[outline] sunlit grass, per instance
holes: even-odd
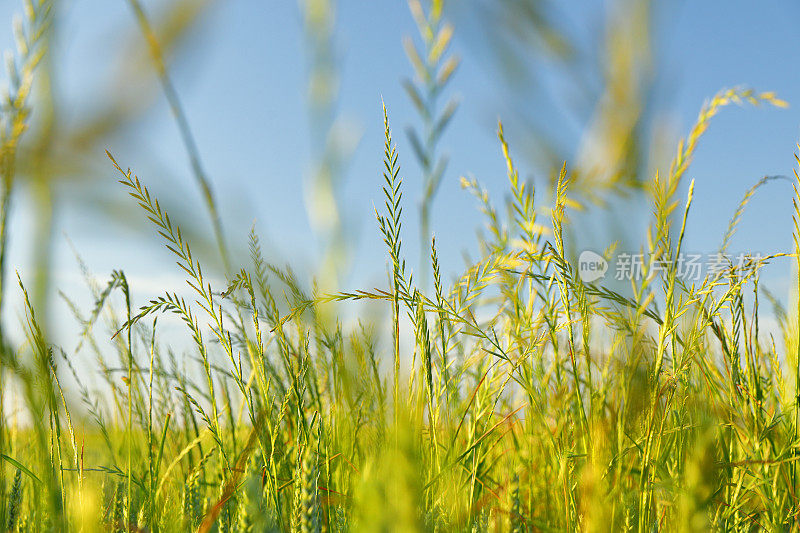
[[[800,359],[800,306],[796,300],[788,311],[767,293],[775,309],[762,311],[759,272],[770,261],[796,261],[800,250],[800,177],[795,176],[794,207],[794,250],[729,265],[697,281],[682,278],[678,266],[695,188],[682,183],[697,146],[714,116],[727,104],[786,105],[773,94],[733,88],[716,94],[706,105],[667,169],[643,181],[652,212],[645,231],[643,276],[623,292],[582,280],[568,253],[570,217],[584,206],[586,194],[573,195],[571,166],[562,164],[550,199],[521,179],[512,141],[499,124],[496,163],[508,175],[508,199],[498,207],[475,179],[462,179],[486,218],[486,237],[478,237],[480,256],[452,280],[442,272],[435,240],[423,229],[424,276],[406,263],[403,224],[408,212],[401,160],[384,106],[384,166],[375,170],[376,226],[386,245],[387,285],[322,291],[317,279],[299,280],[291,269],[266,260],[256,231],[248,235],[250,258],[234,273],[213,197],[187,126],[182,131],[228,276],[225,286],[213,284],[187,235],[119,154],[109,154],[108,166],[172,259],[164,268],[178,268],[192,294],[155,293],[144,306],[133,302],[124,270],[115,271],[97,291],[93,309],[74,309],[81,333],[77,351],[52,344],[28,293],[29,276],[18,272],[15,287],[24,296],[24,344],[11,346],[0,328],[0,408],[6,416],[12,393],[25,415],[0,419],[0,527],[12,531],[604,531],[796,529]],[[409,84],[430,143],[416,142],[416,157],[424,163],[422,227],[426,229],[444,163],[434,145],[456,107],[439,110],[431,101],[455,70],[455,60],[442,58],[453,28],[442,22],[439,2],[428,12],[411,2],[425,44],[425,60],[415,48],[409,52],[420,76],[444,77],[423,91]],[[13,61],[22,65],[3,114],[2,149],[3,200],[0,272],[8,238],[6,222],[14,184],[16,147],[26,127],[27,100],[49,4],[31,3]],[[165,314],[179,319],[191,342],[187,349],[160,333]],[[746,193],[719,247],[725,251],[751,197],[767,177]],[[364,299],[387,310],[385,316],[341,311]],[[764,315],[778,318],[778,339],[758,329]],[[139,2],[132,2],[144,33],[155,42]],[[176,99],[169,99],[178,121],[185,120]],[[169,79],[162,62],[160,80],[170,95]],[[104,381],[101,391],[89,387],[96,375]],[[161,62],[157,43],[150,51]]]

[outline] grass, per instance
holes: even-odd
[[[714,116],[730,103],[785,105],[774,94],[742,89],[724,90],[707,103],[667,170],[645,183],[651,209],[642,275],[625,293],[582,281],[568,254],[570,214],[579,208],[568,163],[561,166],[551,201],[540,199],[510,156],[514,147],[499,124],[497,163],[507,171],[509,196],[503,209],[497,209],[477,181],[463,180],[486,216],[489,231],[480,240],[481,257],[448,283],[439,263],[436,240],[424,234],[426,281],[417,282],[406,262],[402,228],[405,203],[400,159],[384,106],[384,167],[376,170],[375,192],[383,189],[384,201],[376,213],[389,273],[386,287],[322,292],[264,257],[258,235],[251,231],[249,264],[233,272],[213,194],[148,22],[139,2],[131,2],[182,131],[228,276],[226,286],[215,286],[185,235],[141,179],[110,153],[108,165],[185,277],[193,296],[157,294],[144,306],[135,307],[124,271],[114,271],[104,286],[90,284],[96,303],[87,316],[73,306],[82,333],[79,348],[69,351],[51,343],[28,294],[24,272],[16,275],[24,301],[25,343],[14,347],[0,334],[0,402],[10,401],[12,387],[31,422],[0,419],[0,525],[11,531],[331,531],[793,530],[798,528],[797,429],[800,422],[800,301],[787,310],[759,285],[759,270],[773,260],[797,260],[800,252],[800,176],[794,175],[794,250],[729,265],[697,282],[682,278],[678,266],[695,186],[682,184],[696,147]],[[48,3],[30,4],[14,59],[23,66],[4,108],[2,138],[3,218],[0,265],[3,270],[16,149],[25,130],[28,94],[37,58],[37,36],[46,25]],[[441,130],[434,121],[436,85],[427,85],[429,107],[419,107],[429,142],[416,148],[425,176],[422,218],[426,220],[441,175],[435,145]],[[428,13],[412,1],[427,51],[420,73],[455,69],[453,59],[439,63],[452,30],[442,22],[439,3]],[[180,354],[160,332],[162,315],[176,316],[189,334],[191,346]],[[391,328],[367,313],[345,324],[339,311],[357,300],[385,308]],[[759,330],[762,298],[772,302],[782,335],[777,339]],[[719,248],[725,251],[748,202],[766,177],[745,195]],[[91,390],[84,363],[91,352],[104,389]]]

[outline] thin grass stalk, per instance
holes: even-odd
[[[793,224],[794,228],[793,237],[795,262],[796,290],[796,334],[794,350],[795,362],[794,375],[795,379],[794,404],[794,430],[793,435],[795,443],[798,438],[798,427],[800,427],[800,174],[797,169],[800,164],[800,153],[795,155],[796,167],[794,171],[795,179],[793,186],[794,195],[793,200]],[[798,494],[797,475],[797,461],[794,460],[792,470],[792,484],[794,492]],[[799,454],[794,450],[794,458]],[[800,152],[800,143],[796,146]]]
[[[431,209],[447,166],[448,158],[437,153],[437,147],[446,128],[458,107],[458,101],[452,97],[440,111],[438,104],[441,94],[458,67],[459,61],[457,56],[445,57],[453,35],[453,26],[443,21],[444,0],[431,0],[425,8],[420,0],[409,0],[408,4],[423,43],[421,53],[410,38],[404,39],[404,48],[415,73],[416,81],[404,80],[403,86],[422,121],[422,130],[418,132],[410,127],[407,131],[409,140],[422,171],[422,193],[419,204],[420,228],[420,286],[426,289],[428,285],[428,271],[425,259],[427,255],[426,246],[431,237],[430,232]]]
[[[181,138],[186,150],[195,180],[201,191],[203,199],[211,221],[215,237],[222,261],[226,272],[231,270],[230,257],[215,197],[213,193],[210,181],[206,174],[202,164],[198,148],[176,90],[167,70],[164,56],[156,35],[139,0],[127,0],[134,13],[148,46],[156,73],[162,86],[163,91],[179,130]]]

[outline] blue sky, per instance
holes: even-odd
[[[317,257],[304,203],[304,188],[311,166],[306,89],[307,62],[300,9],[294,1],[227,0],[211,8],[170,69],[219,201],[229,240],[243,247],[253,220],[263,240],[282,261],[311,268]],[[656,30],[657,96],[676,135],[686,134],[704,101],[722,88],[740,85],[774,91],[792,105],[787,109],[728,108],[716,117],[699,147],[688,177],[697,180],[685,250],[712,251],[719,245],[729,219],[746,189],[765,174],[793,175],[795,145],[800,137],[800,87],[795,58],[800,48],[800,34],[796,28],[800,6],[788,0],[757,4],[750,2],[672,1],[659,5]],[[347,223],[356,242],[348,288],[381,285],[384,278],[383,246],[372,209],[381,202],[382,98],[387,104],[404,171],[407,250],[411,266],[417,266],[416,202],[420,193],[420,173],[402,130],[420,122],[399,82],[412,74],[400,40],[417,32],[404,0],[366,2],[348,0],[338,4],[336,37],[341,79],[339,111],[361,138],[347,168],[343,196]],[[487,45],[466,1],[448,14],[456,25],[453,49],[463,61],[447,92],[462,102],[440,145],[451,161],[435,203],[432,225],[447,273],[459,270],[463,251],[476,252],[474,232],[483,222],[472,198],[459,187],[459,176],[476,176],[499,204],[507,189],[504,164],[495,135],[497,119],[509,122],[507,137],[515,155],[515,105],[490,62]],[[55,61],[60,100],[69,120],[80,120],[81,113],[109,91],[120,65],[114,64],[122,42],[139,43],[135,20],[125,1],[64,1]],[[85,214],[79,206],[65,202],[56,212],[56,286],[87,303],[65,235],[69,236],[91,269],[104,280],[113,268],[123,268],[134,281],[138,303],[180,282],[180,272],[150,233],[139,234]],[[109,139],[107,148],[157,191],[171,191],[190,209],[202,213],[201,199],[192,181],[185,153],[162,95],[124,138]],[[732,249],[763,252],[788,251],[791,244],[791,187],[778,181],[762,189],[750,204]],[[586,0],[565,6],[558,23],[590,48],[600,37],[606,3]],[[555,137],[575,142],[581,124],[553,121],[554,111],[531,106],[527,111],[543,118]],[[14,239],[10,264],[24,274],[29,266],[26,238]],[[782,295],[788,290],[789,262],[770,268],[768,279]],[[98,150],[96,167],[108,170],[98,186],[124,194],[102,152]],[[30,215],[23,196],[14,221],[14,236],[30,234]],[[550,194],[530,161],[517,157],[523,176],[538,180],[542,194]],[[10,27],[10,14],[20,9],[15,1],[0,4],[0,26]],[[547,62],[541,64],[543,80],[554,80],[558,73]],[[623,217],[632,224],[642,222],[645,211],[635,209]],[[144,2],[151,14],[158,13],[164,2]],[[602,250],[610,239],[584,243]],[[2,31],[0,45],[10,45],[10,32]],[[210,228],[204,214],[196,222]]]

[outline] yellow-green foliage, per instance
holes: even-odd
[[[400,166],[386,119],[385,204],[377,219],[386,240],[392,283],[389,288],[310,296],[291,271],[266,263],[255,235],[251,235],[252,267],[241,270],[225,288],[211,288],[181,231],[138,178],[118,165],[121,181],[144,210],[186,274],[197,300],[166,294],[118,319],[112,331],[124,373],[121,383],[106,372],[109,403],[89,392],[67,353],[48,345],[27,299],[28,343],[4,360],[9,378],[21,386],[29,409],[44,421],[26,427],[3,423],[3,470],[17,469],[3,493],[3,522],[11,529],[37,530],[55,527],[170,530],[218,530],[375,531],[584,529],[590,531],[662,527],[689,530],[795,527],[795,382],[785,382],[778,355],[794,349],[795,324],[785,318],[785,346],[779,348],[755,336],[741,339],[755,319],[742,309],[742,291],[756,282],[764,258],[708,276],[700,286],[686,286],[670,267],[634,286],[632,298],[581,281],[565,256],[564,229],[569,222],[569,171],[562,168],[549,229],[534,220],[537,210],[519,180],[500,130],[515,204],[507,232],[520,234],[513,240],[496,231],[479,259],[447,290],[432,246],[433,295],[415,285],[402,260]],[[708,120],[717,106],[740,99],[779,103],[771,94],[728,91],[713,100],[679,153],[666,181],[655,181],[651,256],[672,261],[675,251],[670,221],[679,179]],[[319,307],[354,300],[373,300],[391,309],[392,338],[379,343],[364,323],[351,331],[321,318]],[[202,380],[189,379],[148,320],[164,313],[176,314],[189,330]],[[94,322],[117,291],[129,299],[125,275],[115,272],[91,315]],[[613,331],[613,343],[606,351],[594,346],[592,327]],[[79,389],[66,392],[59,383],[66,367]],[[487,215],[497,220],[487,195],[479,194]],[[651,305],[656,296],[667,301],[663,315]],[[32,349],[36,366],[18,363]],[[387,377],[379,360],[394,361]],[[84,334],[93,346],[96,333],[87,326]],[[399,338],[405,330],[412,337],[410,346]],[[98,352],[99,370],[109,366]],[[400,360],[411,362],[405,376]]]
[[[508,204],[499,209],[476,180],[463,180],[486,216],[488,231],[480,240],[480,255],[449,284],[440,266],[434,238],[422,240],[432,284],[418,282],[405,262],[402,230],[404,200],[401,161],[384,107],[384,166],[376,170],[375,191],[384,195],[376,214],[389,273],[387,286],[337,291],[338,274],[320,285],[264,258],[256,232],[250,234],[250,258],[234,272],[214,200],[153,33],[138,2],[131,1],[192,160],[228,279],[224,287],[213,284],[190,240],[141,180],[109,154],[109,166],[184,274],[193,295],[157,294],[147,303],[133,302],[124,271],[114,271],[104,288],[91,286],[97,303],[86,317],[76,308],[82,337],[75,351],[52,344],[26,288],[29,276],[16,275],[23,302],[25,343],[12,347],[0,327],[0,525],[11,531],[511,531],[796,530],[798,526],[798,386],[800,374],[798,319],[776,304],[775,314],[783,332],[777,340],[758,332],[759,307],[745,308],[745,294],[760,297],[759,270],[768,262],[800,253],[800,198],[795,187],[794,250],[729,266],[694,283],[680,277],[677,265],[694,193],[693,182],[682,200],[682,179],[710,119],[729,103],[785,105],[773,94],[740,89],[722,91],[705,106],[669,168],[644,181],[653,213],[647,229],[644,276],[623,293],[582,281],[570,259],[570,215],[584,205],[571,195],[575,179],[566,163],[560,165],[552,201],[537,197],[512,160],[513,144],[500,125],[496,167],[509,179]],[[456,107],[425,104],[451,77],[458,61],[445,55],[453,30],[442,18],[442,2],[433,2],[428,10],[411,1],[425,49],[408,48],[419,79],[406,87],[424,119],[429,141],[414,148],[424,162],[424,228],[445,165],[434,144]],[[3,191],[0,278],[7,241],[6,219],[14,183],[16,148],[27,121],[26,103],[49,3],[31,1],[13,61],[8,128],[0,130]],[[189,346],[170,345],[157,320],[166,314],[178,318],[188,334]],[[306,16],[328,33],[329,3],[308,1]],[[745,195],[720,246],[724,252],[747,203],[763,180]],[[328,65],[325,32],[316,43],[319,62]],[[325,191],[318,203],[338,213],[333,192]],[[333,270],[341,268],[337,250],[327,250]],[[89,387],[91,373],[105,380],[99,390]],[[11,398],[21,405],[19,421],[12,414]],[[332,176],[318,181],[334,187]]]

